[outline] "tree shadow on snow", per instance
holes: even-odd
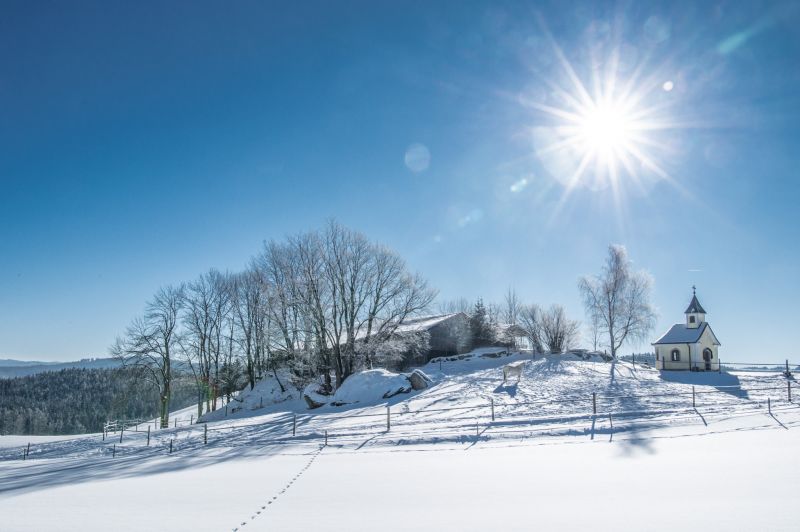
[[[55,446],[42,445],[35,449],[37,458],[3,464],[0,494],[11,495],[37,491],[49,488],[86,482],[136,477],[166,473],[216,465],[237,459],[260,458],[283,454],[288,446],[292,446],[297,454],[310,454],[317,451],[324,435],[312,431],[286,441],[279,440],[291,433],[292,415],[288,414],[275,422],[239,427],[229,432],[223,432],[215,427],[208,427],[208,444],[203,444],[203,431],[198,424],[190,435],[184,430],[154,432],[150,446],[145,446],[144,433],[132,434],[122,445],[110,438],[104,442],[86,438],[81,447],[82,455],[64,456]],[[169,454],[170,438],[173,442],[173,452]],[[112,456],[112,446],[115,446],[116,456]],[[55,463],[45,458],[58,458]],[[298,419],[298,429],[303,421]]]

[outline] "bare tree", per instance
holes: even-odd
[[[161,427],[166,428],[169,423],[169,406],[173,376],[172,363],[179,346],[178,329],[181,309],[184,303],[184,285],[163,287],[146,306],[144,317],[135,319],[127,329],[124,338],[118,338],[111,350],[112,354],[121,360],[124,366],[137,368],[158,387],[160,395],[159,404]]]
[[[521,309],[521,304],[517,296],[515,289],[509,287],[504,297],[504,304],[501,313],[501,319],[505,324],[512,325],[516,325],[518,322]]]
[[[394,253],[380,246],[370,243],[363,234],[345,228],[335,222],[330,222],[322,235],[325,276],[331,296],[327,332],[332,350],[337,389],[357,367],[360,358],[356,351],[356,342],[360,340],[366,343],[382,341],[392,337],[393,330],[404,322],[407,317],[427,308],[436,295],[420,276],[410,274],[402,260]],[[367,349],[362,352],[369,353],[374,351]]]
[[[541,309],[534,303],[529,305],[521,305],[519,313],[519,324],[525,331],[527,336],[531,343],[532,348],[535,353],[540,353],[544,352],[543,337],[541,319]]]
[[[365,318],[359,327],[359,337],[363,337],[363,344],[370,347],[364,350],[366,367],[373,368],[373,353],[387,353],[393,350],[380,345],[393,338],[398,327],[402,325],[408,317],[412,316],[429,307],[437,293],[428,287],[427,283],[421,276],[408,273],[405,263],[395,252],[382,247],[374,246],[370,263],[371,274],[369,278],[370,285]],[[425,341],[409,340],[409,350]]]
[[[600,317],[598,313],[593,313],[589,316],[590,322],[588,327],[589,329],[589,335],[591,339],[593,348],[591,349],[596,352],[598,348],[600,337]]]
[[[584,277],[579,282],[579,287],[590,322],[598,324],[598,329],[601,335],[607,336],[607,345],[613,357],[625,342],[645,339],[655,326],[655,312],[650,302],[650,295],[652,283],[651,277],[644,271],[633,271],[624,246],[611,244],[605,266],[600,276]]]
[[[301,234],[283,241],[270,241],[243,272],[233,275],[210,271],[180,290],[185,296],[185,309],[180,311],[180,320],[186,328],[179,343],[176,337],[166,343],[179,345],[194,375],[198,393],[198,414],[202,413],[202,401],[206,401],[206,411],[214,409],[223,379],[228,389],[241,368],[251,389],[267,370],[272,372],[283,389],[278,366],[288,368],[294,384],[305,384],[320,375],[324,378],[322,391],[329,394],[357,369],[383,363],[394,363],[402,352],[418,352],[425,340],[411,335],[404,338],[396,332],[406,321],[429,307],[436,294],[422,277],[409,272],[405,262],[394,252],[370,241],[362,234],[331,222],[322,230]],[[134,322],[125,341],[120,340],[115,349],[127,358],[160,352],[153,346],[153,322],[144,319]]]
[[[288,303],[299,308],[298,316],[303,335],[303,340],[300,345],[287,346],[288,351],[291,351],[293,360],[301,365],[300,370],[304,376],[310,371],[323,373],[323,392],[330,393],[333,388],[330,371],[333,367],[331,343],[333,339],[329,333],[333,293],[325,273],[325,263],[324,249],[319,233],[313,232],[299,235],[290,239],[289,243],[297,273],[293,276],[295,287],[291,291],[293,298],[281,297],[273,306],[275,319],[279,324],[287,344],[291,341],[285,330],[287,321],[285,316],[292,315],[285,308]],[[276,294],[284,294],[287,289],[277,289]]]
[[[258,355],[257,335],[260,318],[259,314],[265,309],[262,299],[262,281],[259,273],[252,268],[250,268],[234,276],[232,286],[233,313],[237,329],[236,340],[244,356],[247,379],[251,389],[253,389],[257,380],[256,369],[256,362]]]
[[[214,329],[213,302],[213,288],[209,280],[209,276],[204,274],[197,280],[188,284],[186,289],[183,319],[185,331],[183,346],[189,366],[194,376],[198,394],[198,419],[203,413],[203,403],[210,400],[211,354]]]
[[[496,303],[491,302],[486,304],[486,308],[487,318],[488,322],[493,329],[497,330],[501,317],[503,310],[501,306]]]
[[[461,297],[453,300],[443,301],[438,304],[438,312],[442,314],[451,314],[460,313],[469,314],[472,310],[472,303],[464,297]]]
[[[577,321],[568,319],[563,307],[559,305],[552,305],[548,310],[541,313],[541,329],[542,341],[550,353],[561,353],[570,349],[575,343],[578,337],[580,325]]]

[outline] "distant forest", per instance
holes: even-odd
[[[157,388],[140,378],[129,368],[108,369],[67,369],[8,379],[0,379],[0,434],[49,435],[76,434],[102,431],[104,421],[115,419],[154,418],[158,415],[159,396]],[[186,407],[196,402],[197,391],[193,378],[179,378],[173,381],[170,408],[174,410]]]

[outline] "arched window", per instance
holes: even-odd
[[[703,360],[706,361],[711,361],[713,358],[713,351],[709,348],[705,348],[703,351]]]
[[[675,362],[676,361],[680,361],[680,351],[677,349],[673,349],[671,352],[671,360]]]

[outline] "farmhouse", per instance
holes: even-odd
[[[395,334],[400,335],[424,333],[428,333],[428,348],[425,352],[406,358],[405,364],[423,364],[432,358],[439,356],[447,356],[469,352],[471,339],[470,333],[469,318],[465,313],[453,313],[440,315],[420,317],[407,320],[396,329]]]
[[[718,371],[720,367],[718,350],[720,343],[705,318],[706,312],[700,304],[696,296],[696,290],[693,286],[693,297],[685,313],[685,323],[674,325],[654,343],[657,369],[666,370]]]

